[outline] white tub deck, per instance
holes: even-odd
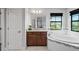
[[[54,51],[78,51],[79,49],[79,39],[76,37],[72,37],[68,35],[63,35],[59,34],[61,35],[56,35],[50,34],[48,37],[48,49]]]

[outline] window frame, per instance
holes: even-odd
[[[72,26],[73,28],[72,23],[72,22],[79,22],[79,17],[79,13],[78,13],[72,14],[71,15],[71,31],[78,32],[79,32],[79,31],[73,30]],[[78,20],[75,20],[73,21],[72,17],[74,17],[72,16],[76,14],[77,14],[78,14]]]
[[[50,21],[50,29],[53,30],[62,30],[62,16],[60,15],[58,15],[59,16],[61,17],[61,21]],[[51,22],[55,22],[56,24],[56,22],[61,23],[61,29],[56,29],[56,27],[55,25],[55,29],[51,29]],[[57,15],[56,14],[55,16],[54,14],[55,20],[57,16]],[[51,17],[52,17],[52,16],[51,15]]]

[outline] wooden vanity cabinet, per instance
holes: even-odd
[[[47,46],[47,32],[28,32],[26,33],[27,35],[27,46]]]

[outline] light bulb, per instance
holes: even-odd
[[[41,14],[43,12],[40,10],[32,10],[32,13],[35,14]]]

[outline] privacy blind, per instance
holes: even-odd
[[[71,11],[70,10],[70,15],[76,14],[79,13],[79,7],[78,9]]]
[[[50,16],[63,16],[63,13],[50,13]]]

